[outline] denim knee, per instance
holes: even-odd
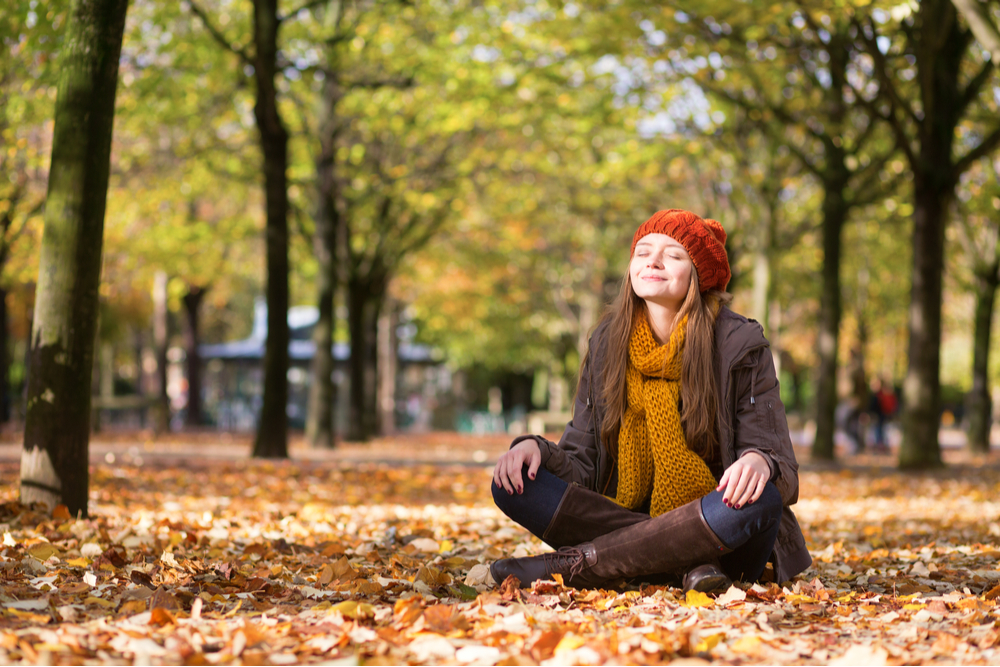
[[[738,509],[727,506],[722,501],[723,493],[714,491],[702,498],[702,511],[707,523],[723,543],[731,549],[735,549],[757,535],[773,529],[780,521],[783,509],[781,496],[774,484],[768,481],[758,499]]]
[[[523,488],[522,493],[508,493],[503,487],[493,483],[491,489],[495,505],[511,519],[526,528],[541,539],[558,507],[560,501],[567,487],[567,483],[543,468],[539,468],[535,479],[528,478],[526,465],[522,470]]]

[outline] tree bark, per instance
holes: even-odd
[[[914,173],[913,256],[911,302],[909,316],[908,368],[903,388],[902,443],[899,454],[899,467],[906,469],[939,468],[942,464],[939,440],[940,396],[941,299],[947,212],[956,183],[953,141],[963,111],[960,69],[969,42],[960,27],[955,7],[947,0],[927,1],[920,4],[917,55],[917,66],[923,112],[916,135],[918,145],[910,164]]]
[[[398,368],[398,342],[396,331],[399,321],[399,312],[393,300],[388,299],[378,320],[378,361],[377,365],[378,383],[378,402],[379,434],[383,436],[392,435],[396,430],[395,414],[396,394],[396,380]]]
[[[254,457],[287,458],[287,402],[288,398],[289,334],[287,315],[289,305],[288,262],[288,229],[287,156],[288,135],[278,110],[275,82],[277,71],[277,41],[279,26],[277,0],[254,0],[255,61],[254,66],[257,94],[254,110],[262,148],[266,206],[266,231],[268,330],[264,359],[263,399],[253,451]]]
[[[967,401],[968,427],[967,433],[969,450],[974,453],[989,453],[992,409],[988,372],[992,322],[997,288],[1000,284],[1000,267],[994,265],[984,272],[979,273],[975,278],[976,294],[973,367],[972,371],[973,383]]]
[[[185,424],[189,427],[199,427],[203,425],[203,416],[201,396],[202,392],[202,385],[201,360],[198,348],[200,340],[199,331],[200,307],[207,290],[199,286],[191,286],[183,298],[183,302],[186,316],[184,334],[188,386],[187,409]]]
[[[384,296],[383,280],[354,277],[348,280],[348,294],[349,326],[351,342],[349,368],[350,396],[349,421],[347,431],[347,440],[362,442],[371,438],[377,428],[375,387],[377,324],[380,309]]]
[[[37,292],[30,346],[25,432],[20,474],[21,501],[66,505],[73,516],[88,514],[90,397],[97,318],[102,246],[117,79],[128,0],[73,0],[67,25],[58,90]]]
[[[947,194],[927,186],[926,180],[918,177],[914,185],[916,196],[914,217],[912,284],[909,320],[908,368],[903,388],[902,442],[899,455],[900,468],[913,469],[940,467],[942,462],[938,437],[940,413],[940,375],[941,313],[942,279],[944,268],[944,235]]]
[[[332,348],[335,329],[335,297],[338,280],[337,248],[338,224],[336,177],[335,171],[336,141],[335,108],[340,95],[339,86],[328,76],[324,83],[324,98],[321,110],[320,151],[316,160],[317,180],[317,207],[314,252],[318,265],[316,282],[319,317],[313,332],[315,351],[312,363],[312,384],[310,388],[306,430],[307,440],[312,447],[333,448],[335,444],[333,415],[336,402],[336,388],[332,379],[334,360]]]
[[[843,163],[844,157],[843,151],[830,145],[834,150],[827,157],[830,178],[825,180],[822,213],[823,258],[818,341],[819,364],[817,370],[816,419],[816,434],[811,453],[813,460],[834,460],[834,448],[835,414],[837,403],[837,384],[839,333],[842,314],[840,271],[843,230],[847,219],[849,207],[844,198],[848,175]]]

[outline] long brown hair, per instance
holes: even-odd
[[[707,460],[719,446],[716,419],[718,407],[714,352],[714,324],[718,309],[732,301],[732,296],[725,291],[711,290],[700,294],[697,270],[693,267],[688,292],[675,319],[675,323],[688,316],[686,335],[682,358],[681,393],[682,408],[681,419],[688,447]],[[607,322],[605,354],[601,376],[592,379],[595,392],[604,409],[604,419],[601,425],[601,438],[611,453],[616,452],[619,428],[627,406],[626,379],[629,345],[634,319],[639,314],[646,316],[645,302],[632,289],[630,274],[627,268],[618,295],[602,314],[601,323]],[[590,361],[591,350],[587,351],[583,366]]]

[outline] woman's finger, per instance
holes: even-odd
[[[753,474],[751,469],[747,466],[741,466],[740,475],[735,487],[731,501],[734,509],[739,509],[744,505],[746,500],[745,496],[747,487],[749,483],[750,479]]]
[[[755,486],[749,502],[754,502],[759,499],[767,483],[767,479],[763,476],[759,476],[756,486]]]
[[[535,479],[541,463],[541,457],[540,452],[533,452],[529,455],[528,462],[528,477],[533,480]]]
[[[732,468],[731,467],[725,471],[718,484],[715,490],[721,492],[726,489],[728,484]]]
[[[725,472],[729,478],[726,485],[723,497],[724,503],[732,507],[735,503],[735,499],[738,485],[743,466],[738,460]]]

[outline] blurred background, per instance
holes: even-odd
[[[899,446],[908,375],[915,393],[930,372],[939,378],[942,444],[988,446],[992,417],[999,402],[992,308],[1000,265],[1000,77],[996,72],[1000,3],[980,3],[937,20],[952,3],[840,1],[564,2],[553,0],[390,2],[299,0],[279,3],[274,96],[287,144],[288,299],[266,300],[265,172],[268,164],[258,132],[254,4],[236,0],[133,1],[129,7],[118,85],[92,393],[94,430],[252,432],[260,425],[269,308],[288,312],[287,420],[317,447],[394,433],[451,430],[470,433],[558,432],[568,416],[588,335],[625,274],[631,234],[655,210],[682,207],[723,222],[733,274],[734,309],[761,322],[771,342],[795,442],[829,459],[834,443],[848,452]],[[0,11],[0,405],[6,434],[23,429],[26,371],[66,4],[47,0],[8,0]],[[935,355],[910,344],[913,326],[929,334]],[[322,436],[321,413],[333,424],[333,438]]]

